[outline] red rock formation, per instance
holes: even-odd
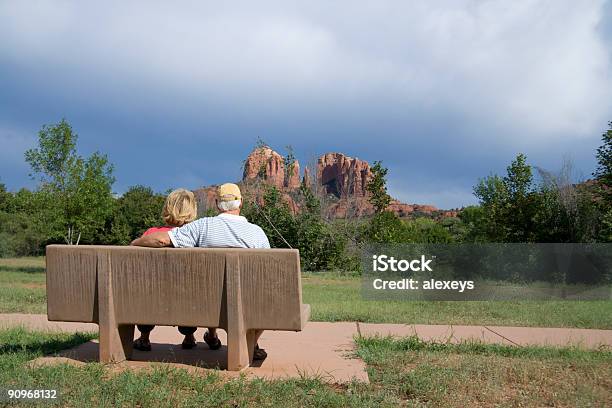
[[[432,205],[427,205],[413,204],[414,211],[417,212],[428,214],[432,214],[434,212],[439,211],[438,208]]]
[[[343,198],[331,204],[328,209],[328,216],[333,218],[360,217],[366,216],[374,214],[374,208],[367,197],[351,197]],[[437,207],[429,205],[409,204],[403,203],[395,199],[390,202],[388,210],[395,213],[399,217],[408,217],[417,213],[431,215],[439,211]],[[452,212],[448,212],[448,216],[452,216]],[[441,215],[446,216],[446,212]]]
[[[366,197],[356,197],[352,198],[342,198],[330,204],[326,207],[326,215],[330,218],[357,218],[372,215],[374,212],[374,208],[369,202]]]
[[[216,186],[210,186],[208,187],[204,187],[193,191],[195,196],[198,207],[198,215],[201,216],[207,213],[208,210],[216,211]]]
[[[299,163],[297,160],[286,169],[283,157],[279,154],[267,146],[253,149],[247,158],[244,165],[243,180],[251,180],[259,178],[266,181],[266,183],[273,185],[280,189],[291,189],[298,188],[300,184],[299,173]]]
[[[399,202],[398,200],[392,200],[389,205],[388,209],[393,212],[400,217],[405,217],[411,215],[414,211],[414,206],[409,204]]]
[[[326,193],[331,194],[339,198],[356,197],[364,197],[367,195],[366,186],[371,174],[370,166],[367,162],[355,158],[349,157],[341,153],[328,153],[318,158],[317,169],[317,182],[324,187]]]
[[[369,202],[366,186],[371,176],[370,165],[365,161],[347,156],[341,153],[326,153],[318,159],[316,171],[316,180],[312,180],[310,169],[307,166],[304,170],[303,182],[307,185],[314,183],[315,191],[323,191],[326,213],[331,218],[348,218],[368,216],[374,214],[374,208]],[[243,179],[240,185],[244,197],[253,197],[261,206],[263,198],[258,186],[258,179],[280,189],[283,199],[295,214],[301,210],[293,197],[300,184],[299,162],[295,161],[291,168],[291,175],[287,170],[283,157],[268,146],[253,150],[245,160]],[[403,203],[393,198],[388,209],[401,217],[408,217],[417,213],[447,217],[458,216],[456,211],[440,212],[435,206]],[[199,207],[199,213],[204,214],[209,210],[216,211],[216,186],[210,186],[195,191]]]
[[[329,207],[330,216],[339,218],[367,216],[374,213],[374,209],[367,199],[369,195],[366,189],[367,184],[372,174],[369,164],[365,161],[349,157],[340,153],[328,153],[318,158],[317,169],[318,184],[324,188],[324,192],[340,199]],[[409,216],[416,212],[430,215],[439,210],[435,207],[430,205],[407,204],[393,199],[389,205],[388,209],[401,217]]]

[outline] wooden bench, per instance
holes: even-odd
[[[46,249],[47,314],[50,321],[91,322],[99,324],[100,362],[119,362],[131,357],[135,324],[146,324],[222,328],[227,332],[228,370],[240,370],[251,365],[256,337],[264,330],[302,331],[309,317],[310,307],[302,303],[299,251],[287,249],[212,249],[199,248],[179,249],[158,249],[118,246],[89,246],[49,245]]]

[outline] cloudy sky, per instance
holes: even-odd
[[[573,160],[579,176],[588,177],[595,167],[594,151],[612,116],[612,2],[595,0],[505,1],[356,1],[248,2],[136,2],[18,1],[0,0],[0,181],[13,190],[32,185],[22,153],[34,144],[40,126],[67,118],[79,135],[79,150],[85,155],[97,150],[107,154],[116,167],[116,193],[134,184],[149,185],[161,192],[171,187],[191,188],[240,178],[242,162],[259,137],[281,153],[291,144],[303,165],[325,152],[338,151],[370,161],[380,160],[390,169],[390,193],[406,202],[430,203],[446,209],[475,202],[471,189],[479,177],[502,172],[518,151],[526,153],[531,164],[555,171],[565,156]]]

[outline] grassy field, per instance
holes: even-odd
[[[608,350],[588,351],[574,348],[516,347],[470,343],[456,345],[421,342],[418,338],[356,338],[356,356],[365,361],[371,383],[329,384],[322,378],[307,377],[287,380],[249,380],[245,378],[227,379],[215,371],[197,374],[159,364],[146,370],[115,372],[98,363],[90,363],[80,366],[65,365],[33,367],[28,363],[37,357],[93,339],[93,334],[36,333],[17,328],[0,331],[0,388],[15,387],[28,389],[55,388],[60,392],[61,406],[131,406],[154,407],[197,406],[238,407],[252,406],[319,407],[384,407],[407,406],[431,407],[500,406],[612,406],[612,352]],[[373,322],[432,323],[612,328],[612,302],[375,302],[360,299],[360,279],[332,274],[307,274],[303,278],[304,302],[312,304],[313,319],[330,321],[353,320]],[[22,259],[0,259],[0,312],[45,313],[45,278],[43,257]]]
[[[46,313],[45,274],[45,262],[43,257],[36,258],[16,258],[0,259],[0,313]]]
[[[366,362],[371,383],[327,384],[320,377],[270,381],[264,380],[226,379],[213,371],[203,374],[191,374],[184,370],[155,364],[150,370],[111,372],[102,364],[92,363],[81,366],[62,365],[33,367],[27,363],[37,357],[86,341],[93,336],[86,334],[57,334],[29,332],[23,329],[0,330],[0,387],[27,389],[58,389],[62,406],[71,406],[216,407],[278,406],[289,407],[375,407],[420,406],[440,407],[491,406],[610,406],[612,402],[612,353],[608,351],[586,351],[577,349],[523,348],[466,343],[457,345],[426,343],[414,338],[397,339],[381,338],[357,339],[357,355]]]
[[[361,298],[359,278],[326,273],[305,273],[303,279],[303,290],[304,302],[312,305],[312,320],[325,321],[349,321],[428,324],[474,324],[557,327],[601,328],[612,329],[612,301],[592,301],[586,302],[574,301],[562,302],[552,301],[494,302],[418,302],[366,301]],[[46,313],[44,258],[20,258],[18,259],[0,259],[0,313]]]

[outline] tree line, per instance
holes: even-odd
[[[404,220],[388,210],[390,199],[386,185],[387,170],[380,161],[374,163],[367,187],[369,200],[376,211],[371,217],[329,220],[324,217],[323,200],[313,192],[312,186],[302,185],[293,198],[302,209],[297,213],[293,212],[280,191],[263,180],[255,181],[255,194],[244,202],[243,214],[251,221],[261,226],[269,237],[273,247],[291,247],[300,249],[303,270],[359,270],[360,250],[369,243],[588,242],[612,242],[612,121],[602,137],[602,143],[595,153],[597,168],[590,180],[577,184],[571,177],[571,163],[567,162],[559,173],[550,173],[529,164],[526,156],[520,153],[508,166],[505,174],[488,176],[478,181],[473,189],[480,204],[462,209],[457,217],[438,218],[422,216]],[[149,227],[162,224],[161,211],[165,196],[145,186],[132,186],[118,198],[113,193],[113,166],[106,155],[96,152],[87,157],[80,155],[77,149],[78,136],[65,119],[56,124],[45,126],[38,132],[38,146],[25,152],[25,159],[32,169],[31,176],[39,182],[37,188],[10,192],[0,183],[0,257],[38,255],[43,254],[45,246],[52,243],[126,245]]]

